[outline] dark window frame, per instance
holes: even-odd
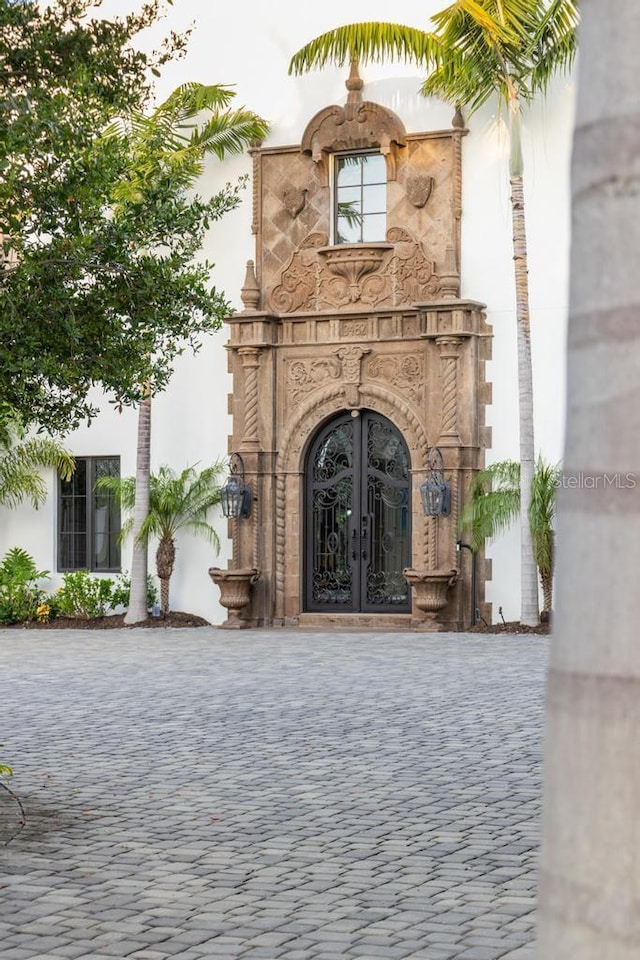
[[[107,461],[117,461],[118,476],[120,472],[120,457],[116,455],[76,457],[76,472],[71,481],[63,481],[58,475],[57,492],[57,547],[56,564],[58,572],[70,572],[76,570],[86,570],[99,573],[117,573],[121,571],[121,553],[117,538],[120,531],[120,511],[113,494],[99,494],[100,498],[107,499],[110,519],[112,508],[116,512],[115,523],[110,524],[106,534],[109,539],[107,563],[101,564],[98,559],[96,549],[96,514],[98,507],[95,485],[99,465]],[[65,503],[71,505],[84,499],[84,529],[77,530],[78,515],[79,511],[76,507],[65,509]],[[76,551],[72,542],[73,538],[84,538],[84,563],[76,558]],[[85,468],[84,490],[75,489],[78,482],[77,464],[83,464]],[[63,529],[65,517],[70,521],[67,528]]]

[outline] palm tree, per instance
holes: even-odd
[[[527,257],[521,140],[521,106],[546,89],[555,72],[571,67],[576,49],[577,2],[571,0],[458,0],[432,17],[436,30],[429,32],[393,23],[358,23],[336,28],[312,40],[293,56],[289,71],[299,73],[331,62],[342,66],[347,60],[378,61],[385,58],[410,60],[429,73],[421,89],[424,95],[438,95],[446,101],[475,111],[493,96],[505,105],[510,138],[510,177],[517,322],[521,484],[520,522],[521,540],[521,621],[532,626],[539,621],[537,579],[528,519],[535,460],[534,447],[533,400]]]
[[[268,130],[268,123],[254,113],[243,108],[233,110],[229,107],[236,93],[227,86],[189,83],[179,86],[150,116],[136,112],[111,124],[105,133],[106,137],[127,138],[132,150],[132,160],[128,177],[122,181],[115,197],[116,205],[137,198],[153,185],[155,177],[168,175],[186,189],[193,186],[203,171],[206,155],[213,154],[221,160],[228,155],[241,154],[248,146],[264,137]],[[134,516],[130,603],[125,619],[129,625],[147,618],[147,546],[142,533],[149,508],[149,493],[151,452],[151,400],[153,385],[148,383],[146,395],[139,405],[138,438],[136,460],[136,502]],[[198,117],[203,114],[210,114],[205,121],[198,124]]]
[[[159,539],[156,555],[156,568],[161,587],[161,607],[163,614],[169,610],[169,594],[170,580],[174,569],[176,553],[175,537],[178,531],[184,529],[208,539],[218,552],[220,544],[218,536],[214,528],[206,519],[212,508],[220,502],[220,477],[224,470],[224,463],[218,462],[198,472],[194,464],[177,474],[167,466],[161,466],[157,474],[151,473],[149,477],[149,506],[147,514],[140,527],[138,538],[145,546],[150,535]],[[114,492],[124,511],[134,511],[137,503],[136,492],[137,483],[136,478],[105,477],[98,480],[96,488]],[[121,536],[125,536],[135,528],[133,515],[123,526]]]
[[[567,387],[567,422],[564,464],[565,479],[559,492],[557,602],[549,668],[545,741],[544,805],[537,959],[624,960],[640,955],[637,896],[640,856],[638,821],[638,745],[640,741],[640,593],[637,586],[640,567],[639,457],[640,355],[640,274],[636,263],[640,240],[640,196],[638,180],[640,94],[637,82],[637,40],[640,29],[640,8],[636,0],[593,0],[583,6],[572,172],[572,235]]]
[[[478,552],[483,546],[486,539],[495,537],[508,529],[520,514],[521,491],[520,486],[521,470],[518,461],[509,460],[495,463],[478,473],[471,482],[469,502],[460,515],[459,524],[461,531],[467,531],[472,549]],[[553,601],[554,544],[555,533],[553,529],[557,491],[560,480],[560,467],[548,464],[539,458],[537,462],[532,485],[532,493],[528,516],[535,561],[543,592],[543,611],[550,615]]]
[[[74,457],[52,438],[38,437],[27,437],[23,424],[7,404],[0,402],[0,504],[13,508],[28,499],[36,509],[45,502],[47,491],[47,486],[41,474],[41,468],[50,468],[56,470],[64,480],[71,479],[75,466]]]

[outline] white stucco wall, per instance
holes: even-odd
[[[322,4],[264,3],[259,0],[238,0],[229,4],[213,4],[205,0],[178,0],[163,25],[144,39],[156,42],[169,28],[179,30],[194,24],[188,57],[170,66],[157,86],[159,99],[184,80],[231,83],[237,87],[237,102],[257,111],[272,122],[269,144],[296,143],[312,114],[331,103],[344,101],[347,70],[332,68],[297,78],[287,76],[289,58],[305,41],[337,24],[367,19],[395,20],[424,28],[429,14],[443,7],[442,0],[397,0],[391,8],[386,0],[351,0],[346,18],[344,1],[324,0]],[[564,420],[564,349],[567,297],[569,200],[568,177],[573,105],[573,85],[563,77],[554,83],[545,104],[536,104],[526,112],[524,143],[529,243],[535,402],[536,447],[552,462],[561,459]],[[486,302],[494,333],[493,361],[488,365],[494,400],[489,416],[493,431],[493,446],[488,461],[518,456],[516,343],[506,140],[493,108],[487,106],[470,119],[464,146],[462,246],[462,295]],[[152,459],[154,468],[165,462],[178,470],[197,461],[204,465],[226,453],[228,436],[226,330],[208,338],[197,358],[181,357],[168,391],[153,402]],[[363,66],[364,95],[397,111],[409,131],[449,128],[452,108],[419,96],[420,74],[413,66],[388,64]],[[211,564],[226,566],[228,543],[217,560],[206,542],[189,537],[179,539],[177,565],[172,584],[172,606],[220,622],[225,616],[206,571]],[[246,260],[254,256],[249,192],[242,206],[211,229],[205,253],[216,264],[213,279],[237,308]],[[109,407],[92,425],[69,436],[67,445],[78,455],[121,454],[123,476],[135,472],[136,417],[132,411],[118,415]],[[53,496],[37,514],[28,507],[1,513],[0,550],[18,544],[31,552],[42,567],[55,570],[55,504]],[[495,576],[487,591],[497,620],[500,605],[507,620],[519,617],[519,544],[516,531],[491,545]],[[224,162],[210,161],[200,189],[207,194],[251,168],[246,157]],[[111,0],[101,10],[122,13],[133,3]],[[125,547],[123,569],[130,565]]]

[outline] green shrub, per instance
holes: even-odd
[[[114,608],[120,605],[127,609],[129,605],[130,596],[131,580],[129,574],[126,572],[119,575],[112,594],[112,605]],[[147,576],[147,610],[152,610],[154,606],[159,602],[159,595],[157,587],[151,575]]]
[[[54,603],[56,612],[58,616],[88,619],[105,615],[107,608],[112,606],[112,597],[114,583],[112,579],[94,576],[88,571],[75,571],[64,574],[62,586],[56,591]]]
[[[15,547],[6,553],[0,565],[0,623],[6,624],[23,622],[34,619],[38,608],[44,596],[44,591],[38,586],[38,581],[49,576],[49,571],[38,571],[32,557],[23,549]]]

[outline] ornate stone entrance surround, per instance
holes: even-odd
[[[360,99],[361,80],[352,73],[346,107],[329,107],[312,118],[300,146],[254,149],[253,232],[256,238],[256,265],[249,263],[241,296],[246,310],[230,319],[229,361],[235,387],[229,401],[234,425],[229,449],[241,451],[256,495],[252,519],[237,527],[233,550],[236,563],[260,566],[262,573],[248,616],[253,624],[296,623],[301,615],[303,472],[307,445],[321,423],[341,411],[368,408],[387,416],[403,435],[410,451],[413,485],[413,566],[427,570],[469,563],[455,554],[457,514],[473,474],[483,463],[483,450],[490,445],[490,429],[484,425],[484,408],[491,400],[491,387],[485,380],[485,361],[490,358],[490,330],[485,321],[482,303],[459,298],[462,118],[457,112],[450,130],[408,135],[394,113]],[[329,166],[331,151],[378,147],[387,161],[387,232],[385,243],[329,246],[330,194]],[[440,445],[453,490],[451,518],[424,518],[417,489],[426,475],[426,451],[430,444]],[[446,610],[445,623],[461,626],[469,603],[469,570],[464,569]],[[480,563],[480,590],[490,570]]]

